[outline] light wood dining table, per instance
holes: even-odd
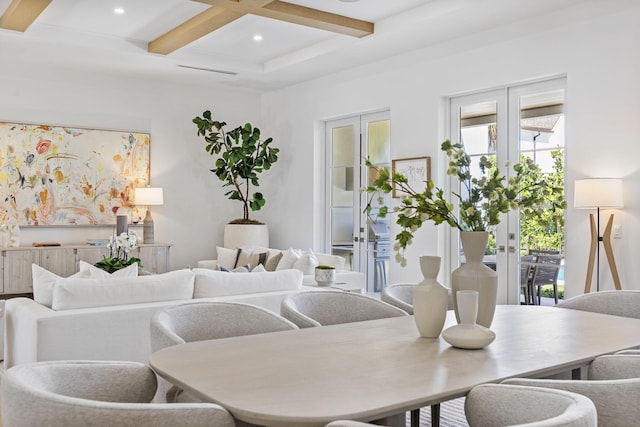
[[[203,400],[220,404],[240,420],[258,425],[292,427],[318,427],[337,419],[368,421],[386,419],[396,422],[403,419],[405,412],[463,396],[475,385],[496,382],[513,377],[539,377],[583,367],[597,356],[640,345],[640,320],[554,307],[498,305],[491,329],[496,333],[495,341],[483,349],[467,350],[452,347],[443,339],[420,338],[412,316],[189,343],[166,348],[150,355],[150,366],[161,376]],[[445,328],[455,324],[454,312],[449,311]]]

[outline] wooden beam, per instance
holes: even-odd
[[[0,18],[0,28],[24,32],[47,7],[51,2],[53,0],[13,0],[5,12]]]
[[[196,1],[214,6],[218,6],[242,12],[279,20],[338,33],[358,37],[368,36],[374,32],[374,24],[370,22],[351,18],[277,0],[194,0]]]
[[[148,51],[153,53],[168,54],[204,36],[245,15],[246,13],[228,9],[223,7],[214,6],[204,11],[175,28],[152,41],[148,45]]]
[[[297,24],[319,29],[356,37],[362,37],[373,34],[374,30],[374,24],[372,23],[310,8],[276,0],[267,5],[252,12],[252,14]]]

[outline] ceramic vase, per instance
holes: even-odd
[[[335,282],[335,278],[336,270],[335,268],[324,268],[316,267],[315,270],[314,278],[318,286],[329,286]]]
[[[448,302],[448,289],[437,281],[437,276],[439,272],[441,262],[441,258],[437,256],[420,256],[420,266],[424,279],[413,288],[413,302],[414,318],[419,332],[422,337],[429,338],[437,338],[442,331],[445,322]]]
[[[483,257],[487,246],[489,233],[485,232],[470,232],[466,231],[461,233],[461,237],[462,245],[466,262],[452,272],[452,282],[451,280],[454,308],[457,320],[460,324],[459,308],[457,302],[457,292],[461,290],[473,290],[478,292],[478,308],[477,323],[489,329],[493,319],[497,298],[498,277],[496,272],[482,263]]]
[[[456,298],[459,310],[460,324],[451,327],[442,332],[443,339],[455,347],[465,349],[480,349],[490,344],[495,338],[495,334],[487,328],[476,323],[476,319],[478,312],[479,292],[472,290],[462,290],[457,292]]]

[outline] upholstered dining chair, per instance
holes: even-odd
[[[502,384],[522,385],[532,387],[540,387],[567,391],[584,395],[594,402],[597,411],[598,425],[602,427],[624,427],[637,425],[640,414],[640,407],[638,403],[640,399],[640,354],[623,352],[612,355],[600,356],[591,363],[588,370],[587,380],[556,380],[534,379],[507,379]],[[546,410],[546,406],[536,404],[535,409],[540,410]]]
[[[640,290],[613,290],[611,291],[604,291],[579,295],[563,301],[556,305],[558,307],[593,312],[640,319]]]
[[[165,404],[150,403],[156,391],[156,375],[148,366],[135,362],[79,361],[53,361],[18,365],[8,369],[2,376],[0,395],[2,406],[2,427],[42,427],[128,426],[159,427],[187,426],[192,427],[235,427],[233,417],[221,406],[209,403]]]
[[[166,308],[155,313],[151,320],[151,348],[154,352],[166,347],[189,342],[208,340],[298,329],[295,324],[276,314],[261,307],[242,303],[214,301],[205,302],[189,303]],[[164,379],[160,379],[156,401],[164,402],[185,401],[193,400],[182,393],[178,388],[174,387]]]
[[[325,291],[323,292],[305,292],[287,295],[281,303],[281,315],[301,328],[331,325],[401,316],[408,316],[407,312],[380,300],[365,295],[341,291]]]
[[[467,395],[465,401],[465,414],[470,427],[485,427],[522,426],[551,427],[555,426],[570,427],[595,427],[597,423],[596,409],[593,403],[586,397],[579,394],[557,390],[513,385],[497,384],[484,384],[474,387]],[[536,401],[536,405],[531,404]]]
[[[417,284],[393,284],[382,289],[380,299],[405,311],[412,316],[413,313],[413,289]],[[449,291],[448,311],[453,309],[452,295],[450,289]]]

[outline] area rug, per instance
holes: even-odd
[[[468,427],[469,425],[466,420],[464,412],[464,397],[441,403],[440,408],[440,427]],[[420,409],[420,427],[431,427],[431,412],[430,407],[425,407]],[[406,425],[410,427],[410,414],[408,411]]]

